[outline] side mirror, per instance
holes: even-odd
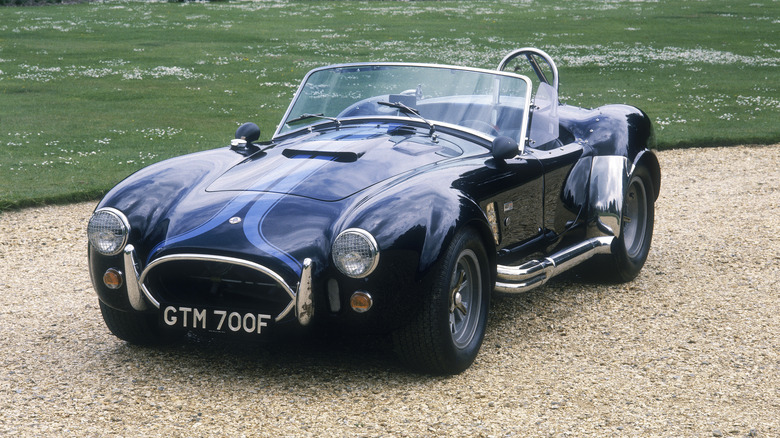
[[[519,154],[519,144],[510,138],[505,136],[499,136],[494,139],[492,145],[492,156],[498,160],[504,160],[513,158]]]
[[[236,130],[235,137],[236,139],[245,140],[247,144],[251,144],[255,141],[259,139],[261,133],[260,129],[256,124],[249,122],[242,125]]]

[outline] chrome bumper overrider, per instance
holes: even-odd
[[[134,309],[139,311],[148,310],[148,302],[159,309],[160,303],[146,287],[144,281],[151,269],[164,263],[174,261],[206,261],[233,264],[258,271],[273,279],[289,296],[291,302],[274,319],[278,322],[294,310],[300,325],[306,325],[310,322],[314,312],[312,285],[312,274],[313,262],[308,258],[304,260],[301,278],[296,291],[279,275],[266,267],[250,261],[224,256],[197,254],[180,254],[165,256],[152,261],[139,275],[138,269],[139,265],[133,245],[127,245],[124,250],[123,258],[129,302]]]
[[[541,260],[533,260],[516,267],[498,265],[497,280],[495,290],[499,292],[510,293],[522,293],[542,285],[555,276],[575,266],[597,254],[611,254],[611,244],[614,240],[614,236],[608,236],[589,239],[571,247],[567,248]]]

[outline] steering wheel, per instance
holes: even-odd
[[[557,91],[559,87],[559,83],[557,66],[550,56],[550,55],[539,49],[529,47],[516,50],[510,53],[499,63],[498,70],[505,71],[512,60],[521,57],[525,57],[531,68],[538,78],[540,82],[548,83]],[[539,62],[540,59],[546,66],[551,77],[546,76],[542,63]]]

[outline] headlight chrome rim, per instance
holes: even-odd
[[[95,211],[89,221],[87,232],[89,242],[98,253],[107,256],[113,256],[121,253],[127,243],[130,230],[130,225],[126,216],[119,210],[112,208],[102,208]],[[99,223],[98,220],[107,221],[115,221],[112,223]],[[113,238],[108,236],[113,234]]]
[[[373,236],[367,231],[359,228],[349,228],[340,233],[334,241],[331,248],[332,256],[335,265],[340,272],[352,278],[364,278],[371,274],[377,266],[379,261],[379,248],[377,243]],[[345,257],[350,256],[355,257],[356,253],[363,260],[346,260]],[[352,248],[355,244],[364,245],[362,248]],[[358,253],[365,252],[362,256]]]

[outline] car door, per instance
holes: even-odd
[[[497,247],[501,253],[511,252],[515,248],[538,237],[543,229],[544,178],[542,164],[534,154],[523,154],[511,159],[494,161],[487,173],[482,178],[482,184],[490,189],[486,191],[486,196],[481,200],[480,205],[488,218]]]
[[[563,145],[559,142],[555,144],[550,144],[544,149],[527,148],[525,155],[532,156],[540,163],[544,175],[542,228],[551,239],[562,235],[577,217],[580,212],[578,208],[567,201],[568,193],[572,185],[586,185],[588,181],[569,181],[573,169],[582,156],[584,151],[582,146],[577,143]],[[590,172],[585,171],[585,177]]]

